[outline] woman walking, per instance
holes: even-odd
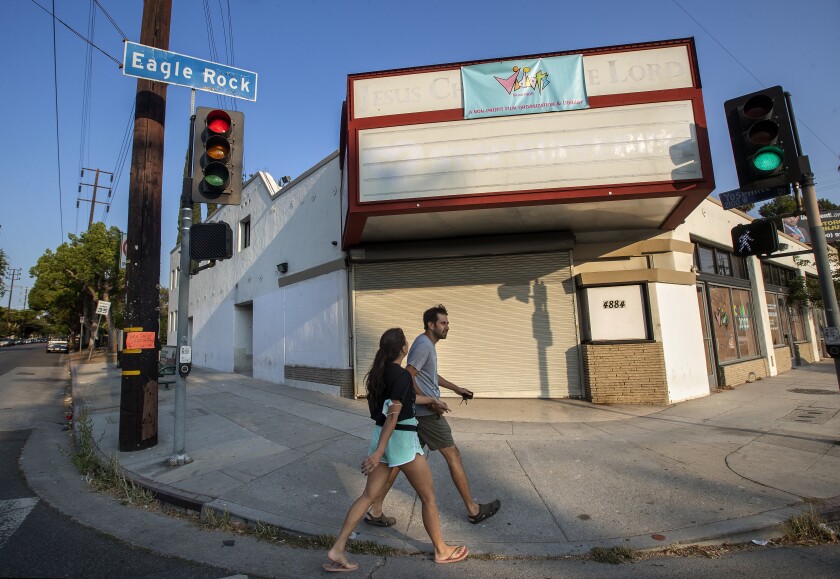
[[[374,501],[382,491],[392,469],[400,467],[421,500],[423,522],[434,548],[435,563],[454,563],[464,560],[470,552],[466,546],[451,546],[446,544],[442,537],[431,472],[419,442],[416,430],[417,421],[414,415],[415,402],[426,405],[434,402],[434,398],[415,395],[411,374],[400,366],[408,351],[408,345],[402,328],[394,328],[386,331],[380,339],[379,348],[366,380],[371,417],[376,423],[367,458],[362,462],[361,471],[368,477],[363,494],[351,505],[336,541],[327,554],[329,562],[322,565],[327,572],[348,572],[358,569],[358,564],[348,561],[345,551],[346,544],[353,530],[363,518]]]

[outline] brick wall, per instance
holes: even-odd
[[[808,364],[816,362],[816,358],[814,353],[812,344],[808,342],[794,344],[798,350],[800,359],[803,364]]]
[[[295,380],[340,387],[341,398],[354,398],[353,377],[353,369],[335,369],[300,366],[287,366],[285,368],[285,378],[289,380]]]
[[[719,367],[718,374],[718,386],[733,386],[745,383],[751,379],[764,378],[769,375],[767,364],[764,358],[757,359],[744,362],[729,364]]]
[[[632,343],[630,344],[582,344],[585,394],[590,401],[597,404],[668,404],[668,391],[662,343]]]
[[[774,354],[776,363],[777,371],[780,374],[788,371],[792,369],[792,360],[790,350],[787,346],[774,348]]]

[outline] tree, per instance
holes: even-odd
[[[168,324],[168,311],[170,289],[161,287],[159,291],[160,323],[159,321],[160,335],[160,339],[161,343],[165,343],[169,331]]]
[[[110,336],[115,336],[114,323],[114,304],[123,294],[124,283],[119,265],[120,230],[114,226],[107,230],[103,223],[95,223],[84,233],[78,236],[73,234],[67,235],[70,241],[62,244],[53,252],[49,249],[29,272],[37,279],[29,295],[29,303],[34,309],[48,312],[49,320],[67,332],[77,327],[79,318],[84,317],[91,343],[96,330],[95,311],[96,302],[100,300],[112,302],[112,307],[106,318]],[[112,338],[109,342],[109,351],[116,352],[116,343]]]
[[[794,213],[797,209],[795,200],[790,194],[772,199],[760,207],[759,206],[758,212],[762,217],[769,218],[775,217],[780,215]]]
[[[793,213],[797,211],[796,203],[792,195],[786,195],[774,199],[759,207],[758,211],[761,216],[766,218],[770,218],[786,214]],[[818,199],[818,206],[821,211],[839,210],[839,206],[827,199]]]

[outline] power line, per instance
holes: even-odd
[[[81,175],[83,165],[88,163],[85,155],[89,148],[90,137],[89,128],[91,96],[92,72],[92,50],[90,45],[86,46],[86,54],[82,103],[79,156],[79,162],[78,169]],[[95,20],[95,14],[93,0],[91,0],[89,9],[87,34],[89,38],[94,38]]]
[[[59,18],[54,13],[54,0],[53,1],[53,11],[51,12],[34,0],[30,1],[53,17],[53,26],[55,26],[55,21],[59,22],[85,42],[89,44],[94,48],[113,61],[119,66],[122,67],[122,62],[115,58],[97,46],[87,38],[75,30]]]
[[[59,126],[58,87],[57,64],[56,35],[55,17],[53,20],[53,48],[54,70],[55,113],[56,123],[57,166],[58,170],[59,209],[60,213],[61,237],[62,243],[64,239],[62,197],[61,184],[61,160],[60,149]],[[52,0],[52,6],[54,11],[55,0]]]
[[[128,40],[128,37],[122,30],[115,21],[110,15],[98,1],[99,0],[94,0],[95,3],[115,28],[121,35],[124,40]]]
[[[133,134],[132,130],[133,126],[135,107],[136,102],[132,100],[132,105],[123,138],[120,150],[117,159],[114,174],[115,172],[113,191],[118,191],[120,179],[123,173],[126,161],[131,148],[131,138]],[[105,224],[107,221],[107,215],[110,213],[106,210],[102,220]],[[114,199],[110,200],[113,204]]]
[[[762,87],[766,87],[766,84],[759,79],[731,52],[707,29],[682,6],[678,0],[672,0],[674,4],[678,7],[698,26],[728,55],[738,64]],[[806,123],[796,116],[798,123],[804,127],[837,158],[837,152],[815,133]]]

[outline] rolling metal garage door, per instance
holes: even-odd
[[[471,389],[479,396],[500,398],[577,397],[582,395],[574,292],[569,251],[549,253],[374,263],[357,263],[353,265],[355,358],[356,393],[365,394],[364,379],[378,346],[379,336],[390,327],[402,327],[410,344],[423,330],[422,313],[429,308],[442,302],[449,312],[450,328],[448,338],[437,343],[439,374],[457,385]]]

